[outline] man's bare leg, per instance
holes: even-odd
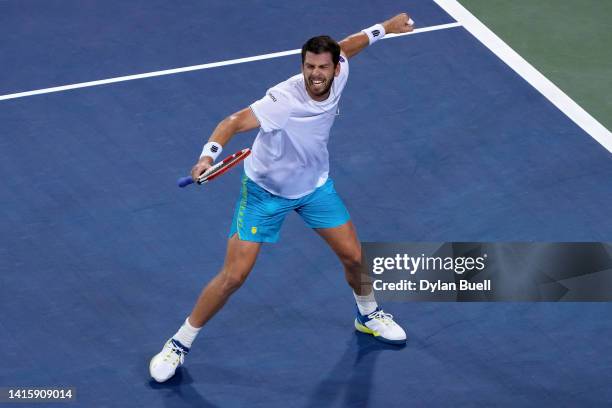
[[[382,311],[376,302],[369,275],[362,264],[361,253],[361,245],[358,239],[353,223],[349,221],[339,227],[315,229],[318,234],[323,237],[339,258],[344,267],[345,275],[348,284],[352,287],[359,312],[354,324],[357,331],[371,335],[383,342],[400,345],[406,343],[406,332],[393,320],[393,316]]]
[[[216,314],[220,310],[230,297],[245,281],[252,269],[254,265],[262,243],[240,240],[235,233],[228,241],[226,255],[223,267],[215,277],[205,286],[195,304],[189,317],[189,322],[193,327],[200,328]]]
[[[340,226],[332,228],[319,228],[315,230],[329,245],[336,254],[344,267],[346,281],[356,294],[362,296],[369,295],[372,291],[371,283],[369,277],[362,266],[361,244],[357,236],[355,228],[351,220]]]
[[[178,366],[183,364],[185,355],[189,352],[192,343],[202,326],[207,322],[220,310],[230,297],[244,282],[254,266],[261,244],[255,242],[241,241],[236,234],[229,239],[224,264],[218,274],[205,286],[196,302],[190,315],[172,338],[166,342],[161,352],[153,357],[149,366],[151,376],[158,382],[165,382],[174,375]]]

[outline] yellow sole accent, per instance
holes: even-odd
[[[355,322],[355,326],[356,330],[363,333],[370,334],[376,337],[380,336],[380,333],[371,329],[368,328],[368,327],[361,324],[356,320]]]

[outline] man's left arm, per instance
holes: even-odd
[[[357,54],[369,45],[381,38],[386,34],[392,33],[396,34],[410,32],[414,29],[413,23],[410,17],[407,13],[401,13],[387,20],[380,24],[375,25],[358,33],[352,35],[339,42],[341,48],[343,53],[346,57],[350,58]]]

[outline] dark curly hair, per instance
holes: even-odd
[[[340,56],[341,49],[339,44],[334,40],[330,37],[325,35],[310,38],[303,46],[301,52],[302,60],[302,64],[304,64],[305,56],[307,51],[317,54],[321,54],[327,52],[331,54],[334,67],[338,64]]]

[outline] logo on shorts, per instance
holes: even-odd
[[[269,95],[271,99],[275,102],[277,102],[277,100],[272,93],[268,93],[268,97]]]
[[[252,227],[251,229],[251,233],[254,234],[258,233],[257,232],[257,227]]]

